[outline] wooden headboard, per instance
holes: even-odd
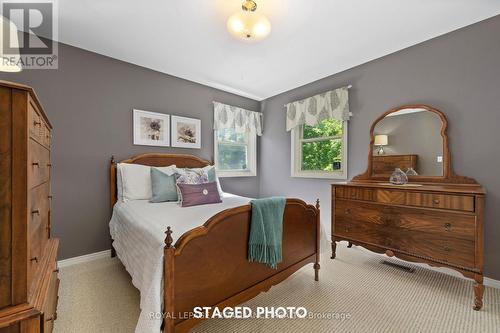
[[[181,168],[199,168],[211,165],[211,162],[200,158],[196,156],[187,154],[173,154],[151,153],[143,154],[118,162],[121,163],[138,164],[150,166],[163,167],[161,166],[175,165]],[[111,203],[111,207],[113,207],[117,200],[117,165],[113,156],[110,165],[110,183]]]

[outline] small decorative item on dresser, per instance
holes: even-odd
[[[391,173],[390,180],[389,178],[391,184],[398,185],[403,185],[407,183],[408,183],[408,178],[406,174],[399,168],[396,168],[392,174]]]
[[[409,167],[406,172],[406,175],[409,176],[418,176],[418,174],[414,169],[413,167]]]

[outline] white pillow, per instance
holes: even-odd
[[[122,201],[131,200],[150,200],[152,196],[150,169],[151,167],[137,164],[118,163],[117,166],[121,174],[122,194]]]
[[[177,171],[178,170],[176,166],[177,165],[168,165],[170,166],[160,167],[153,167],[156,169],[164,173],[169,176],[170,176],[174,175]]]
[[[122,181],[121,168],[117,166],[116,176],[117,190],[117,201],[123,201],[123,190]]]

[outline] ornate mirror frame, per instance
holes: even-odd
[[[441,134],[443,141],[443,176],[409,176],[409,182],[430,183],[470,184],[478,184],[475,180],[471,178],[460,176],[455,174],[451,165],[451,154],[449,148],[449,141],[447,133],[448,122],[446,117],[443,112],[430,106],[417,104],[418,105],[401,105],[386,112],[376,119],[372,125],[370,131],[370,143],[368,155],[368,165],[365,172],[353,178],[351,182],[372,182],[383,181],[387,182],[389,177],[385,175],[373,175],[373,152],[375,136],[374,135],[374,131],[377,124],[389,114],[408,108],[417,109],[417,108],[422,109],[435,113],[440,119],[442,123]]]

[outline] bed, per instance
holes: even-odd
[[[112,217],[110,223],[112,256],[117,255],[131,276],[133,284],[141,291],[141,313],[135,332],[186,332],[202,320],[189,315],[195,307],[218,307],[235,306],[248,300],[278,284],[303,266],[312,263],[316,282],[319,278],[320,224],[319,200],[314,207],[298,199],[287,199],[283,223],[283,260],[276,270],[259,263],[247,262],[247,245],[251,216],[250,198],[224,193],[222,203],[182,208],[177,203],[150,203],[146,200],[134,200],[123,202],[117,200],[117,173],[116,162],[112,158],[110,170]],[[156,166],[176,165],[181,168],[199,168],[207,166],[210,162],[192,155],[172,154],[144,154],[120,162]]]

